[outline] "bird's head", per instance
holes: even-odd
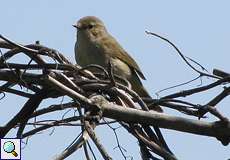
[[[94,16],[87,16],[82,18],[77,22],[77,23],[73,25],[77,30],[77,34],[83,34],[90,37],[92,36],[96,37],[99,36],[105,32],[106,32],[106,30],[103,22],[98,18]]]

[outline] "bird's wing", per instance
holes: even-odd
[[[145,80],[146,79],[140,68],[136,62],[121,46],[111,35],[107,35],[109,36],[101,37],[99,41],[100,47],[101,50],[106,53],[112,57],[117,58],[121,60],[130,66],[130,68],[134,69],[134,70],[141,78]]]

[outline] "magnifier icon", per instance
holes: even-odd
[[[3,144],[3,148],[5,152],[10,153],[15,157],[19,156],[18,155],[18,154],[15,150],[15,146],[13,142],[12,141],[8,141]]]

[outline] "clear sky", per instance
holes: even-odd
[[[144,0],[140,1],[126,0],[118,0],[114,1],[102,0],[98,1],[54,0],[22,0],[18,1],[9,0],[5,1],[1,1],[0,28],[0,33],[15,41],[25,44],[32,43],[38,40],[44,45],[57,49],[62,52],[74,63],[74,53],[73,49],[75,41],[75,30],[72,26],[78,19],[84,16],[91,15],[97,16],[103,20],[109,31],[136,60],[143,71],[147,79],[144,83],[146,87],[152,95],[159,90],[191,79],[197,76],[179,57],[173,48],[163,41],[145,34],[145,29],[159,34],[169,39],[177,45],[185,55],[190,57],[201,63],[211,72],[213,68],[218,68],[230,72],[229,65],[230,43],[230,24],[229,20],[230,10],[229,11],[230,1],[224,0],[217,1],[203,0],[184,1],[180,0],[168,1],[164,0],[158,1],[154,0],[150,1]],[[230,150],[229,146],[223,146],[214,138],[199,136],[172,131],[164,131],[167,142],[179,159],[188,160],[200,159],[221,160],[230,158]],[[51,137],[49,136],[50,130],[30,138],[28,144],[22,152],[24,160],[35,159],[52,159],[53,156],[65,149],[78,134],[79,130],[76,128],[62,128],[55,130]],[[0,125],[4,124],[18,111],[26,100],[7,94],[7,98],[0,101],[1,110]],[[119,129],[120,142],[127,151],[127,155],[133,156],[135,160],[139,159],[139,150],[133,146],[137,144],[136,140],[129,136],[126,131]],[[112,131],[99,128],[96,130],[102,139],[102,142],[110,148],[109,153],[116,156],[114,159],[122,159],[120,152],[116,149],[113,149],[116,145]],[[198,94],[189,99],[194,103],[205,103],[216,94],[220,92],[221,88],[208,93]],[[227,99],[218,105],[221,112],[230,118],[229,99]],[[83,160],[83,151],[81,149],[66,160]],[[194,87],[200,84],[198,80],[197,82],[185,87]],[[165,110],[167,113],[174,114],[176,113]],[[183,87],[175,89],[180,91]],[[163,92],[161,96],[168,92]],[[49,104],[44,103],[44,106]]]

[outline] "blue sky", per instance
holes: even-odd
[[[98,1],[91,1],[87,0],[83,1],[70,0],[66,1],[44,0],[24,0],[18,1],[8,0],[1,2],[1,12],[0,16],[1,22],[0,29],[0,33],[15,41],[25,44],[32,43],[38,40],[44,45],[57,49],[62,52],[73,62],[75,62],[73,49],[76,35],[75,30],[72,26],[78,19],[84,16],[91,15],[97,16],[104,21],[109,31],[136,60],[143,71],[147,79],[144,84],[153,96],[159,90],[191,79],[197,76],[179,57],[173,48],[166,43],[159,39],[145,34],[145,29],[159,34],[169,39],[177,45],[185,55],[190,57],[201,63],[211,72],[213,68],[218,68],[229,72],[230,35],[229,10],[230,2],[226,0],[214,1],[202,0],[184,1],[180,0],[168,1],[149,1],[145,0],[136,2],[131,0],[121,1],[123,0],[109,1],[104,0]],[[196,159],[225,159],[229,158],[229,146],[224,147],[215,138],[204,137],[172,131],[164,130],[165,136],[170,146],[179,159],[191,160]],[[62,128],[56,129],[51,137],[48,131],[30,138],[28,144],[22,152],[24,159],[50,159],[56,154],[60,152],[67,147],[78,133],[78,128]],[[0,125],[5,124],[20,108],[26,99],[21,99],[8,94],[6,99],[0,101],[1,109]],[[137,144],[136,140],[128,136],[127,131],[119,130],[120,141],[127,150],[127,155],[132,155],[135,160],[140,158],[138,149],[132,146]],[[110,147],[109,153],[116,156],[114,159],[122,159],[118,150],[112,150],[116,145],[111,130],[98,128],[97,131],[102,138],[102,142]],[[216,94],[220,92],[221,88],[203,94],[199,94],[187,99],[195,103],[205,103]],[[218,105],[221,112],[230,118],[229,102],[228,98]],[[66,160],[82,159],[83,151],[78,151]],[[201,83],[198,81],[185,87],[195,87]],[[163,95],[184,88],[182,87],[160,94]],[[203,82],[213,82],[204,78]],[[166,110],[167,113],[174,114],[176,113]],[[20,62],[22,59],[15,59]],[[49,104],[44,102],[44,106]]]

